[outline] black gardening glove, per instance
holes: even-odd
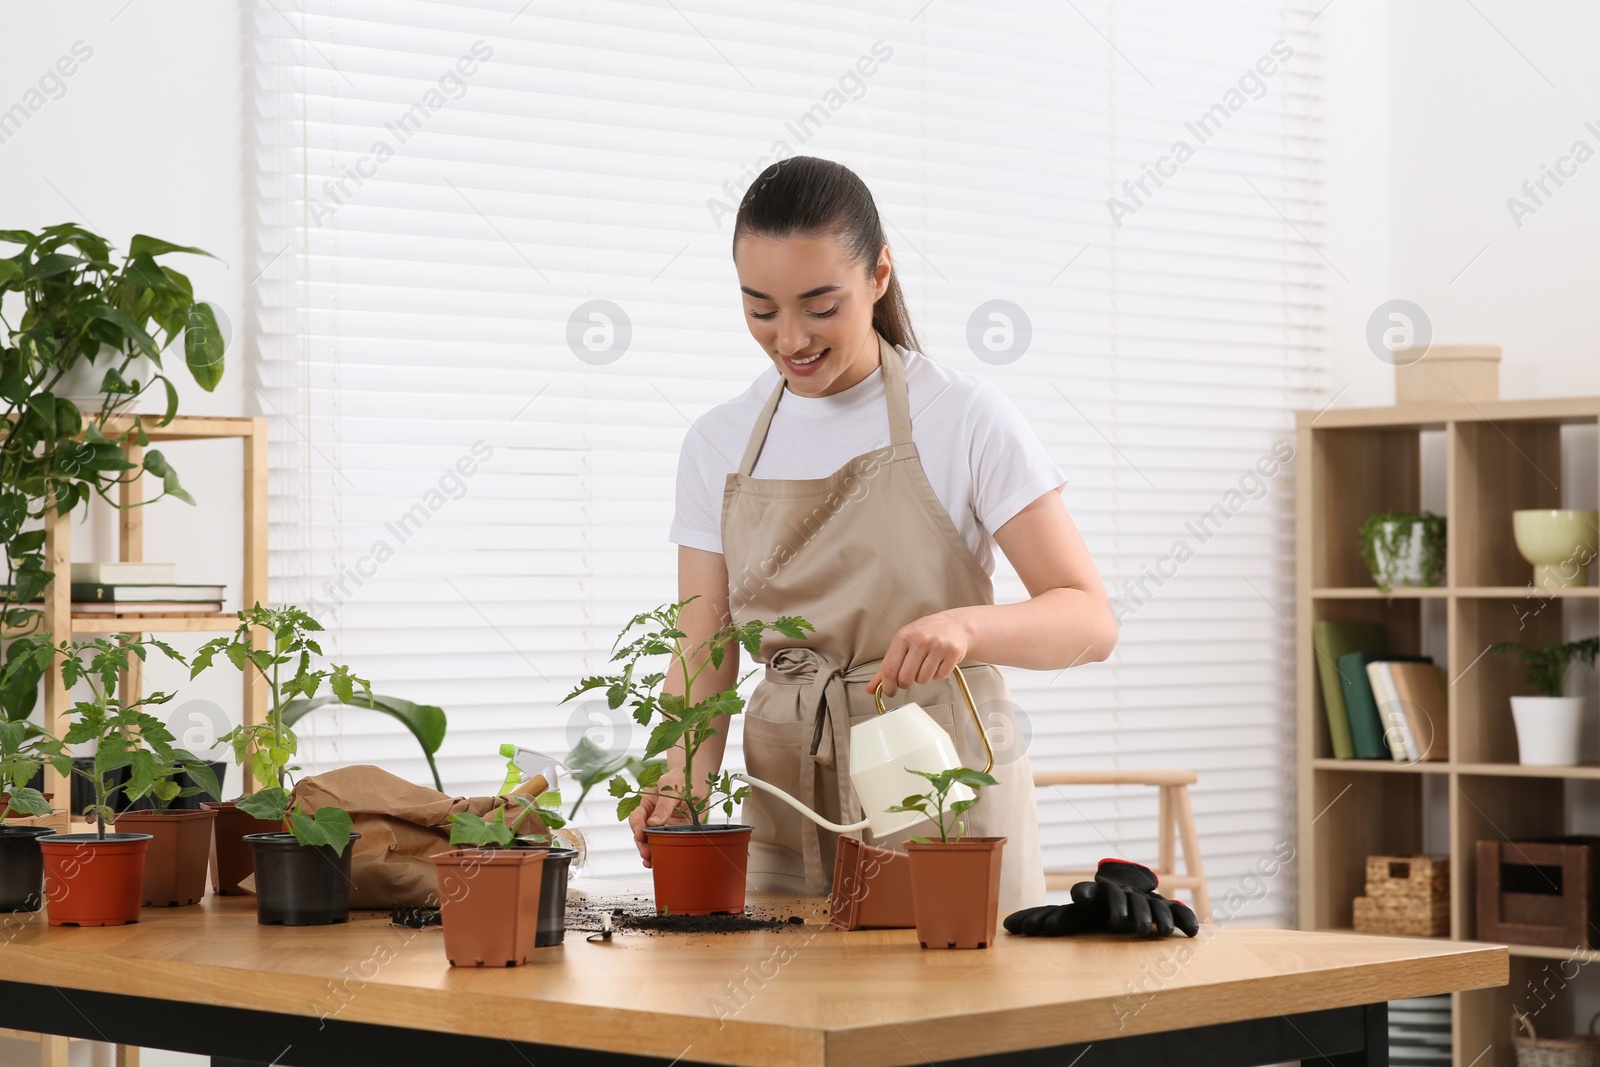
[[[1156,892],[1158,877],[1148,868],[1125,860],[1109,859],[1101,861],[1094,880],[1076,884],[1071,888],[1072,904],[1034,907],[1007,916],[1004,925],[1007,932],[1029,936],[1055,936],[1102,931],[1134,933],[1143,936],[1168,936],[1176,929],[1193,938],[1199,930],[1195,914],[1184,903],[1168,900]]]

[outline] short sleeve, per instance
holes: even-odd
[[[711,466],[706,460],[707,441],[695,428],[686,434],[680,453],[676,484],[676,508],[669,532],[669,540],[679,545],[720,554],[722,550],[721,535],[721,487],[710,484]]]
[[[975,391],[968,414],[970,458],[973,481],[973,504],[975,516],[992,535],[1034,500],[1065,485],[1066,478],[1013,401],[994,384],[986,382]]]

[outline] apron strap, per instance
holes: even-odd
[[[880,345],[880,366],[883,374],[892,444],[899,445],[912,443],[912,432],[908,394],[902,361],[897,350],[875,329]],[[786,386],[786,381],[780,372],[779,381],[756,419],[738,470],[741,476],[750,477],[769,432],[771,423]]]

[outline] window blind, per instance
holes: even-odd
[[[728,0],[425,3],[413,0],[251,0],[249,22],[256,400],[272,425],[271,574],[273,598],[315,606],[331,627],[327,647],[388,693],[445,706],[452,725],[439,763],[451,791],[491,791],[504,773],[494,751],[507,740],[559,755],[588,727],[641,748],[644,734],[588,705],[557,706],[577,677],[601,668],[620,624],[675,594],[675,549],[667,542],[678,448],[692,418],[744,388],[766,365],[743,325],[729,245],[738,197],[760,169],[782,155],[819,154],[852,166],[874,190],[927,355],[993,379],[1015,399],[1070,478],[1065,497],[1118,604],[1123,636],[1111,661],[1062,672],[1009,672],[1036,767],[1185,766],[1201,772],[1194,798],[1213,891],[1220,898],[1291,833],[1292,497],[1292,409],[1313,404],[1323,384],[1325,263],[1317,252],[1317,42],[1311,4],[1285,0],[1189,5],[1172,0],[746,4]],[[1155,800],[1135,791],[1075,788],[1040,795],[1047,862],[1078,865],[1110,852],[1155,857]],[[306,720],[308,767],[371,761],[424,781],[411,739],[383,718],[354,712]],[[630,843],[601,796],[582,815],[597,870],[637,870]],[[1293,897],[1287,881],[1251,904],[1250,916],[1287,919]],[[1002,602],[1025,594],[1004,561],[995,579]]]

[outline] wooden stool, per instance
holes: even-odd
[[[1193,909],[1201,922],[1212,922],[1211,906],[1203,869],[1188,787],[1197,781],[1196,773],[1179,770],[1110,770],[1060,771],[1036,770],[1033,775],[1035,787],[1070,785],[1138,785],[1159,788],[1159,858],[1154,868],[1159,878],[1163,895],[1170,896],[1170,889],[1189,889],[1193,896]],[[1079,882],[1093,879],[1095,871],[1047,870],[1046,888],[1052,890],[1067,889]],[[1181,834],[1185,873],[1176,873],[1175,838]]]

